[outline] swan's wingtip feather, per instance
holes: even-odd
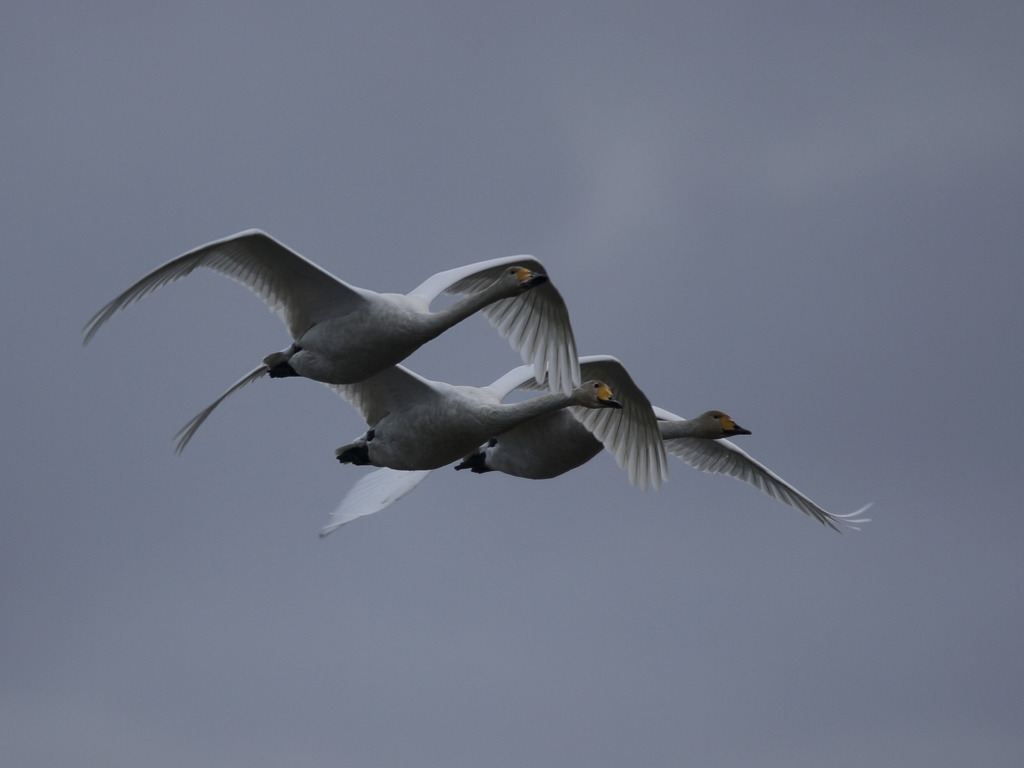
[[[862,517],[860,516],[875,504],[872,502],[863,506],[854,512],[842,514],[828,513],[827,517],[820,521],[840,533],[847,529],[857,531],[861,530],[860,526],[871,522],[871,518]]]
[[[322,528],[318,534],[318,538],[322,540],[338,528],[345,524],[343,522],[329,525]]]

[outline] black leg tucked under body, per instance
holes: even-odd
[[[339,451],[336,456],[337,460],[341,463],[346,464],[353,464],[359,466],[369,465],[370,462],[368,454],[368,449],[367,445],[361,443],[350,446],[344,450]]]
[[[470,455],[462,460],[459,464],[455,465],[456,470],[470,469],[473,473],[485,473],[493,470],[485,465],[485,456],[483,452],[479,452]]]
[[[272,378],[276,378],[295,377],[299,375],[288,362],[283,362],[268,368],[268,375]]]

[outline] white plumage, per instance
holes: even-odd
[[[483,261],[434,274],[407,294],[379,293],[349,285],[262,232],[249,230],[192,250],[149,273],[98,311],[84,326],[86,344],[110,317],[159,287],[187,275],[202,266],[230,277],[252,290],[283,320],[294,342],[285,350],[268,355],[262,364],[241,379],[183,429],[177,450],[182,449],[202,422],[231,393],[268,373],[271,377],[302,376],[330,384],[348,384],[362,380],[402,360],[431,339],[480,310],[541,377],[547,374],[554,388],[567,394],[580,380],[574,339],[566,305],[539,261],[530,256],[515,256]],[[430,303],[441,294],[466,294],[464,298],[441,310],[430,311]]]
[[[613,454],[634,485],[657,487],[667,474],[666,450],[702,471],[733,476],[833,528],[864,522],[864,508],[848,515],[831,514],[725,438],[748,433],[720,411],[709,411],[690,421],[653,406],[617,359],[605,355],[579,359],[565,303],[536,258],[515,256],[483,261],[434,274],[407,294],[379,293],[349,285],[259,230],[248,230],[190,251],[152,271],[100,309],[84,326],[84,344],[115,314],[161,286],[204,266],[231,278],[253,291],[283,320],[294,343],[270,355],[185,425],[177,436],[179,453],[214,409],[235,391],[262,377],[301,376],[329,384],[360,410],[370,428],[364,435],[335,452],[342,463],[369,464],[384,468],[360,480],[345,498],[322,535],[355,518],[384,509],[413,489],[431,470],[462,458],[457,470],[494,471],[532,479],[552,478],[583,464],[605,448]],[[482,312],[527,362],[483,389],[426,380],[398,364],[418,348],[475,312]],[[522,403],[502,402],[512,390],[548,388],[554,391]],[[442,293],[464,295],[449,306],[432,312],[430,304]]]

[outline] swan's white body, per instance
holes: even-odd
[[[112,315],[164,284],[187,275],[199,267],[207,267],[236,280],[257,294],[285,323],[294,343],[284,350],[265,357],[263,365],[250,372],[185,427],[179,451],[211,411],[230,393],[268,373],[272,376],[298,375],[330,384],[348,384],[361,381],[404,359],[421,346],[479,310],[542,376],[548,375],[553,389],[567,393],[580,382],[574,339],[565,303],[538,261],[530,256],[505,257],[463,266],[433,275],[408,294],[379,293],[349,285],[262,232],[249,230],[195,249],[154,270],[103,307],[85,324],[85,344]],[[442,293],[469,294],[445,309],[430,311],[430,303]]]
[[[471,469],[478,473],[493,471],[529,479],[551,479],[583,465],[603,450],[603,445],[571,413],[559,412],[533,420],[489,441],[463,460],[455,469]]]
[[[868,521],[861,516],[870,505],[847,515],[829,513],[787,482],[725,438],[730,435],[749,434],[721,411],[710,411],[689,420],[654,406],[660,438],[665,449],[700,471],[729,475],[750,484],[783,503],[801,511],[834,529]],[[488,441],[467,457],[457,468],[469,468],[476,472],[496,471],[524,478],[541,479],[554,477],[584,464],[600,452],[603,446],[578,420],[568,413],[560,411],[531,420]],[[401,472],[383,469],[360,480],[345,497],[321,535],[325,535],[346,522],[382,510],[415,488],[430,472]],[[580,358],[582,376],[600,376],[624,400],[633,397],[631,390],[640,391],[619,361],[609,355]]]
[[[338,449],[337,456],[344,463],[367,464],[401,470],[426,470],[438,468],[457,460],[487,440],[534,419],[569,408],[581,413],[596,413],[588,421],[591,427],[624,462],[627,454],[638,454],[651,445],[664,466],[664,455],[653,414],[612,399],[613,390],[601,381],[589,380],[569,394],[551,393],[517,403],[505,403],[501,400],[513,387],[509,373],[487,388],[456,386],[426,379],[401,366],[393,366],[359,383],[331,386],[354,405],[368,423],[369,430],[351,443]],[[647,434],[646,446],[623,443],[623,435]],[[515,372],[533,376],[529,366],[522,366]],[[623,420],[631,422],[627,429],[616,425]]]

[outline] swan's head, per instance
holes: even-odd
[[[615,399],[610,387],[603,382],[596,380],[590,380],[582,384],[577,391],[577,399],[580,405],[590,408],[622,408],[621,404]]]
[[[749,435],[753,433],[739,426],[732,418],[722,411],[712,410],[700,415],[697,419],[706,422],[710,427],[712,433],[714,433],[716,438],[729,437],[740,435]]]
[[[506,272],[503,281],[516,291],[526,290],[542,284],[549,280],[548,276],[521,266],[515,266],[509,268]]]

